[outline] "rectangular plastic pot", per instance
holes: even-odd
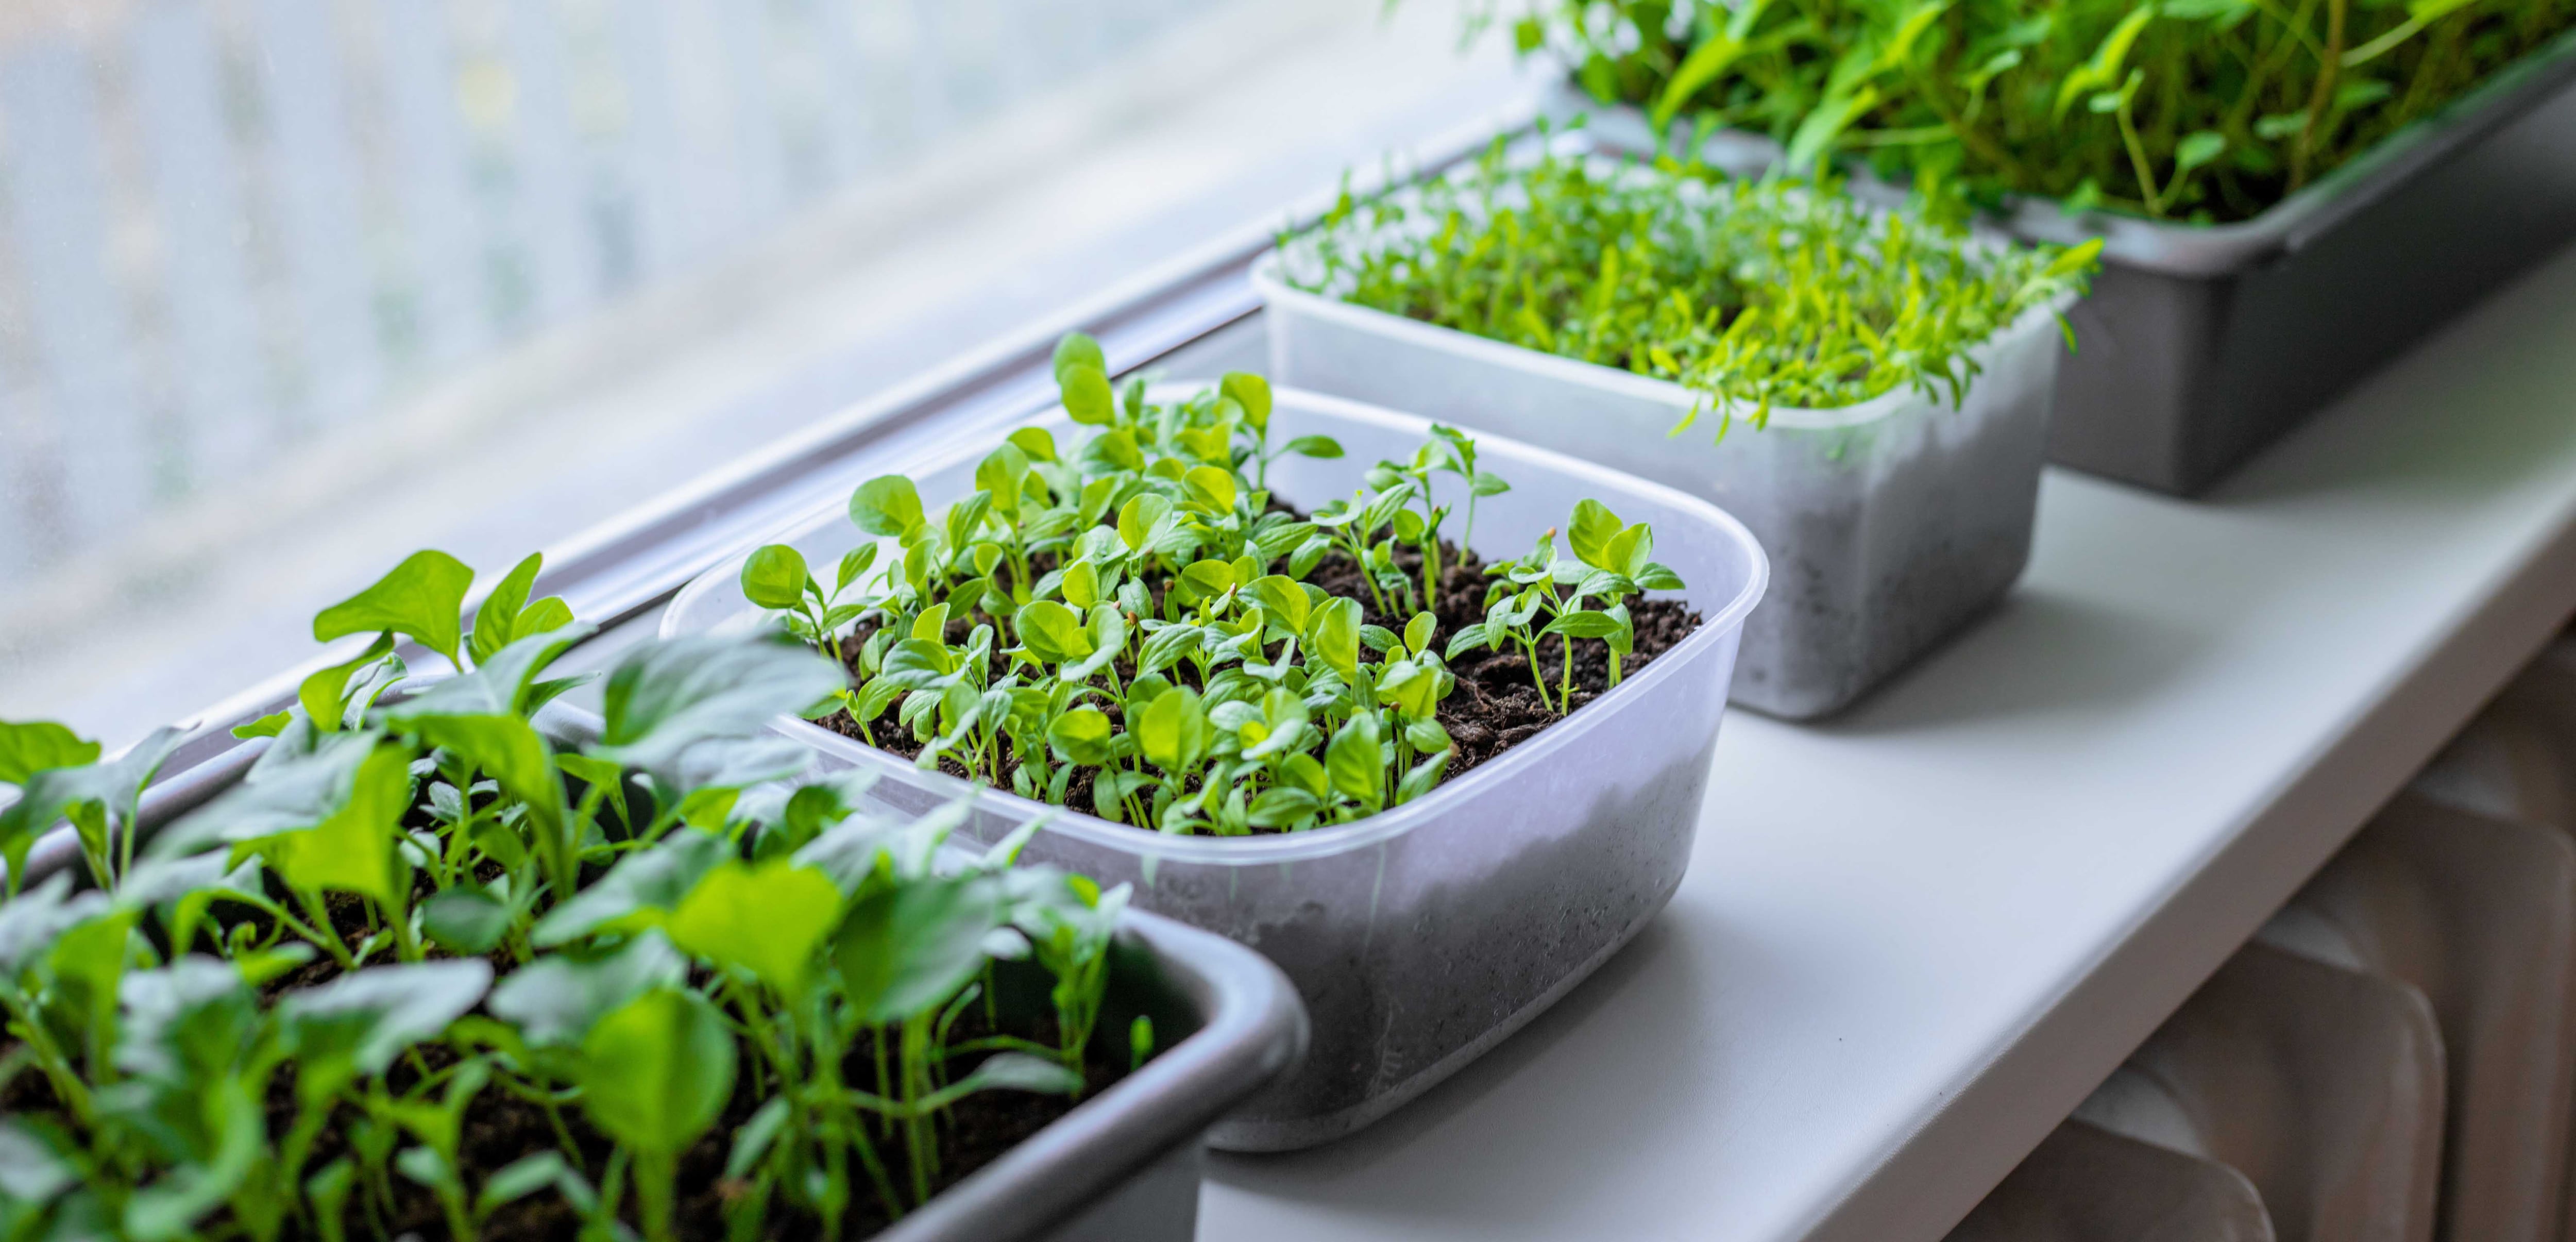
[[[1218,1117],[1286,1072],[1303,1054],[1308,1025],[1293,986],[1269,961],[1223,938],[1145,912],[1131,912],[1111,955],[1109,989],[1114,1007],[1152,1015],[1156,1031],[1185,1034],[1154,1059],[879,1233],[869,1242],[1194,1242],[1206,1134]],[[136,820],[144,838],[238,782],[268,743],[263,739],[241,745],[148,790]],[[595,715],[555,703],[544,709],[537,722],[556,742],[597,737],[601,725]],[[40,842],[29,869],[31,881],[78,860],[67,829]]]
[[[2069,216],[2044,199],[2021,204],[2006,225],[2026,239],[2066,243],[2104,237],[2103,268],[2071,314],[2079,350],[2058,372],[2051,461],[2178,496],[2199,493],[2401,352],[2576,236],[2576,33],[2570,33],[2252,219],[2219,227],[2172,224],[2104,213]],[[1595,140],[1632,151],[1654,146],[1643,118],[1632,109],[1604,109],[1567,89],[1554,108],[1593,113]],[[1728,134],[1712,146],[1712,160],[1732,169],[1758,168],[1776,148],[1754,135]]]
[[[1303,1069],[1221,1122],[1210,1142],[1230,1150],[1288,1150],[1323,1143],[1368,1125],[1466,1065],[1557,1000],[1624,945],[1667,903],[1688,865],[1742,624],[1761,594],[1768,568],[1750,533],[1720,510],[1682,493],[1500,438],[1480,440],[1481,465],[1511,481],[1514,491],[1479,503],[1474,544],[1496,554],[1522,552],[1587,496],[1655,529],[1658,555],[1684,578],[1703,627],[1611,691],[1532,738],[1410,803],[1356,823],[1290,835],[1226,838],[1159,835],[963,782],[795,719],[777,725],[838,763],[879,774],[875,796],[913,813],[962,798],[972,804],[964,834],[993,841],[1035,817],[1049,817],[1023,855],[1136,889],[1136,904],[1257,948],[1289,974],[1312,1016],[1312,1039]],[[1286,459],[1271,466],[1276,493],[1307,507],[1351,493],[1370,462],[1409,455],[1428,433],[1424,420],[1284,387],[1276,391],[1270,436],[1332,435],[1348,452],[1341,460]],[[761,623],[738,589],[739,556],[684,588],[663,619],[666,636]],[[926,504],[937,508],[970,492],[973,466],[991,447],[981,439],[944,458],[883,465],[914,477]],[[831,563],[863,537],[835,509],[781,535],[815,563]],[[1038,421],[1065,437],[1075,431],[1059,412]]]
[[[1295,289],[1282,282],[1276,253],[1256,265],[1251,278],[1265,302],[1272,374],[1279,382],[1368,401],[1567,453],[1670,486],[1721,505],[1754,532],[1774,564],[1770,596],[1748,621],[1733,701],[1771,715],[1802,720],[1837,712],[1971,621],[2007,591],[2027,564],[2050,414],[2051,385],[2064,350],[2055,308],[2037,308],[1970,354],[1980,370],[1959,407],[1907,388],[1840,410],[1774,409],[1762,430],[1739,424],[1718,440],[1713,417],[1678,436],[1668,434],[1702,398],[1679,384],[1531,350]]]

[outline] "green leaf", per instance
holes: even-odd
[[[1315,814],[1322,806],[1321,800],[1305,789],[1291,786],[1277,786],[1264,791],[1250,804],[1248,822],[1259,827],[1284,828],[1295,824]]]
[[[491,653],[518,639],[552,626],[527,627],[521,623],[551,618],[551,612],[534,615],[526,601],[544,561],[541,553],[529,555],[516,565],[481,603],[476,612],[473,628],[468,640],[468,652],[478,666]],[[565,621],[570,619],[569,608],[556,601],[549,601],[561,610]]]
[[[20,724],[0,721],[0,784],[25,785],[35,773],[51,769],[85,766],[95,762],[102,751],[100,743],[79,738],[67,727],[55,722],[36,721]]]
[[[75,1167],[44,1134],[18,1118],[0,1116],[0,1202],[23,1208],[48,1204],[59,1194],[77,1184],[81,1178]]]
[[[1115,416],[1114,393],[1104,371],[1095,365],[1076,365],[1059,371],[1058,377],[1062,404],[1073,422],[1084,425],[1097,426],[1109,424]]]
[[[294,888],[310,891],[343,891],[366,897],[391,910],[407,900],[411,869],[396,855],[395,838],[411,805],[410,751],[398,745],[376,746],[357,767],[346,802],[321,823],[305,830],[284,833],[256,843],[280,878]]]
[[[1021,481],[1029,472],[1028,457],[1016,445],[1006,442],[989,453],[979,464],[974,475],[975,486],[991,495],[994,509],[1006,514],[1017,512],[1021,493]]]
[[[438,962],[368,967],[314,988],[291,992],[278,1003],[278,1015],[306,1075],[312,1073],[316,1063],[344,1061],[359,1074],[382,1074],[404,1050],[440,1035],[453,1022],[481,1002],[494,977],[490,964],[476,957]]]
[[[1380,729],[1374,714],[1363,712],[1346,722],[1330,741],[1324,766],[1334,790],[1359,802],[1373,811],[1382,805],[1385,770]]]
[[[465,666],[460,653],[463,602],[474,578],[473,571],[445,552],[426,550],[413,554],[375,584],[316,615],[313,626],[315,641],[328,642],[350,634],[390,631],[410,637],[446,658],[461,672]]]
[[[861,532],[882,537],[902,537],[921,526],[924,518],[922,505],[912,480],[900,475],[885,475],[866,481],[855,490],[849,504],[849,519]]]
[[[689,965],[659,930],[648,929],[605,956],[589,959],[550,953],[513,972],[491,991],[487,1006],[492,1013],[513,1024],[530,1044],[541,1046],[576,1046],[599,1019],[652,989],[681,987],[686,981]]]
[[[1060,588],[1066,602],[1078,608],[1090,609],[1100,602],[1100,579],[1097,567],[1089,560],[1077,560],[1065,567],[1060,579]]]
[[[104,893],[90,892],[70,896],[71,876],[65,872],[56,874],[0,906],[0,983],[12,982],[68,929],[104,912],[110,903]]]
[[[1183,484],[1193,504],[1203,511],[1220,515],[1232,512],[1239,494],[1236,478],[1231,471],[1210,465],[1200,465],[1189,468],[1183,475]]]
[[[1619,632],[1624,628],[1607,614],[1599,611],[1584,610],[1564,614],[1553,621],[1542,631],[1542,635],[1564,635],[1576,638],[1603,638]]]
[[[1326,460],[1340,459],[1345,455],[1344,450],[1337,440],[1323,435],[1308,435],[1294,438],[1283,445],[1284,451],[1313,459]]]
[[[1622,565],[1610,559],[1610,543],[1627,527],[1616,515],[1597,501],[1587,498],[1576,504],[1567,533],[1568,547],[1583,563],[1616,572],[1622,569]]]
[[[1302,635],[1306,633],[1313,604],[1302,586],[1288,577],[1274,574],[1255,579],[1249,585],[1250,592],[1273,617],[1292,634]]]
[[[1122,542],[1131,550],[1142,550],[1152,541],[1171,510],[1170,500],[1155,493],[1145,493],[1132,498],[1121,508],[1117,522],[1117,531]]]
[[[1112,761],[1111,741],[1112,727],[1107,715],[1094,708],[1082,707],[1060,714],[1050,723],[1047,736],[1051,750],[1060,761],[1087,766],[1103,766]]]
[[[1244,412],[1246,423],[1257,430],[1266,429],[1273,407],[1273,394],[1266,378],[1257,374],[1242,372],[1229,372],[1221,377],[1219,389],[1222,396],[1235,402]]]
[[[531,940],[539,947],[554,947],[592,934],[620,934],[659,925],[708,871],[732,858],[735,849],[727,838],[702,829],[677,830],[650,848],[624,856],[610,871],[582,888],[573,898],[553,908],[536,925]]]
[[[509,930],[512,915],[508,906],[480,889],[459,887],[438,891],[425,900],[422,907],[423,931],[434,943],[460,956],[478,957],[498,946]]]
[[[1024,607],[1014,619],[1014,627],[1023,645],[1048,664],[1061,664],[1079,660],[1093,653],[1094,647],[1082,620],[1069,608],[1053,601],[1039,600]]]
[[[298,702],[317,729],[327,732],[341,729],[346,725],[348,684],[353,676],[389,656],[394,648],[393,633],[385,632],[357,656],[348,661],[323,668],[307,676],[298,687]]]
[[[604,729],[594,755],[627,765],[656,770],[672,762],[687,747],[708,738],[759,735],[774,717],[801,715],[848,685],[847,670],[784,635],[691,636],[645,644],[628,654],[610,674],[603,695]]]
[[[1192,563],[1184,568],[1181,578],[1204,599],[1221,596],[1235,586],[1236,577],[1233,565],[1226,560],[1204,559]]]
[[[1082,1075],[1064,1064],[1021,1053],[1006,1052],[987,1058],[951,1090],[960,1093],[997,1089],[1063,1095],[1078,1093],[1084,1086]]]
[[[1429,649],[1430,642],[1435,635],[1436,619],[1432,612],[1418,612],[1407,624],[1403,634],[1404,647],[1417,656]]]
[[[2177,144],[2175,157],[2177,171],[2186,172],[2210,163],[2220,157],[2227,148],[2227,140],[2223,134],[2209,130],[2201,130],[2187,135]]]
[[[760,608],[771,610],[793,610],[803,605],[805,587],[811,576],[805,559],[795,548],[783,544],[770,544],[757,549],[745,563],[739,577],[745,598]]]
[[[1105,356],[1096,339],[1084,333],[1070,332],[1061,337],[1053,350],[1052,367],[1054,376],[1061,384],[1068,369],[1076,367],[1085,367],[1106,374]]]
[[[868,1022],[892,1022],[928,1012],[945,1003],[979,973],[986,958],[982,946],[988,934],[1003,923],[999,883],[987,876],[949,878],[933,877],[878,893],[854,905],[835,942],[835,957],[849,1002]]]
[[[263,737],[274,737],[281,733],[294,718],[292,711],[278,711],[234,727],[229,731],[235,739],[248,740]]]
[[[690,991],[665,988],[650,990],[600,1019],[583,1040],[579,1077],[584,1111],[612,1140],[641,1151],[670,1155],[685,1150],[714,1123],[732,1092],[737,1065],[735,1040],[727,1024],[708,1002]]]
[[[746,970],[765,984],[791,997],[800,995],[817,949],[841,916],[841,892],[825,872],[779,857],[757,864],[730,861],[708,872],[672,914],[666,931],[681,950],[721,966]]]
[[[1206,753],[1211,740],[1211,726],[1196,692],[1183,685],[1168,689],[1146,706],[1138,717],[1136,725],[1140,750],[1148,761],[1174,776],[1194,770]]]
[[[1345,597],[1333,597],[1313,612],[1307,637],[1312,653],[1347,681],[1356,678],[1362,611],[1359,602]]]
[[[1813,173],[1844,130],[1878,104],[1879,94],[1875,86],[1864,86],[1852,94],[1828,99],[1806,115],[1789,142],[1783,161],[1784,166],[1793,176]]]
[[[1050,432],[1043,427],[1026,427],[1013,431],[1007,438],[1008,442],[1017,446],[1031,460],[1051,463],[1059,461],[1058,449]]]

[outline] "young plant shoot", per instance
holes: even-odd
[[[2016,194],[2198,224],[2247,220],[2556,39],[2576,20],[2576,8],[2555,0],[2267,3],[2262,0],[1966,0],[1779,0],[1485,0],[1469,17],[1473,28],[1505,18],[1521,53],[1549,52],[1573,66],[1576,81],[1598,101],[1647,107],[1660,132],[1677,116],[1764,133],[1784,145],[1788,169],[1804,174],[1836,154],[1868,163],[1882,176],[1991,207]]]
[[[1515,162],[1499,142],[1463,173],[1364,202],[1346,195],[1314,229],[1281,240],[1282,277],[1305,291],[1526,348],[1682,384],[1705,398],[1675,432],[1714,410],[1721,436],[1738,416],[1762,426],[1772,409],[1851,406],[1903,387],[1957,403],[1978,369],[1969,352],[2030,313],[2081,287],[2100,246],[2013,248],[1986,246],[1907,214],[1869,209],[1845,196],[1782,182],[1732,182],[1666,159],[1652,167],[1552,154]]]
[[[271,740],[242,783],[137,846],[136,793],[170,746],[158,739],[101,765],[98,747],[53,724],[0,725],[0,777],[20,791],[7,826],[12,893],[0,912],[0,1238],[335,1242],[413,1237],[718,1240],[862,1237],[904,1214],[1158,1050],[1151,1020],[1108,1005],[1108,952],[1127,893],[1015,863],[1017,839],[975,857],[941,847],[963,808],[902,823],[858,811],[861,784],[795,786],[809,752],[766,732],[771,718],[829,702],[848,685],[843,668],[778,635],[653,642],[627,653],[605,679],[603,730],[589,739],[537,727],[537,712],[576,681],[546,671],[588,632],[559,600],[527,601],[540,562],[531,556],[487,594],[469,632],[459,623],[473,574],[445,554],[425,551],[315,621],[317,639],[373,635],[356,657],[308,678],[293,708],[237,731]],[[79,832],[87,871],[20,885],[29,838],[63,817]],[[434,652],[446,679],[410,680],[395,637]]]
[[[741,570],[742,591],[798,638],[840,657],[855,676],[824,723],[877,746],[1047,802],[1085,806],[1106,818],[1163,832],[1232,835],[1348,823],[1424,795],[1458,766],[1462,740],[1486,752],[1514,741],[1489,721],[1497,694],[1463,681],[1490,678],[1538,714],[1528,733],[1615,685],[1628,670],[1696,625],[1674,600],[1653,601],[1652,644],[1642,649],[1632,600],[1683,584],[1652,557],[1652,533],[1587,500],[1570,517],[1567,558],[1546,538],[1528,557],[1481,569],[1468,551],[1478,501],[1509,490],[1480,464],[1473,439],[1443,426],[1406,460],[1377,462],[1356,492],[1300,514],[1267,488],[1280,457],[1340,458],[1342,446],[1322,436],[1275,437],[1268,383],[1240,372],[1183,401],[1151,402],[1141,381],[1114,392],[1096,343],[1075,334],[1055,354],[1064,407],[1082,438],[1062,444],[1043,426],[1016,430],[976,466],[972,493],[934,511],[906,476],[873,478],[852,495],[849,518],[868,537],[823,579],[789,546],[759,548]]]

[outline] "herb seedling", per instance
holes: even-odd
[[[2565,32],[2576,12],[2553,1],[2268,4],[2257,0],[2088,0],[2070,4],[1931,0],[1753,0],[1527,0],[1512,6],[1511,36],[1522,53],[1553,51],[1595,99],[1650,107],[1659,132],[1678,114],[1765,133],[1785,145],[1788,167],[1803,173],[1837,152],[1871,164],[1881,175],[1992,207],[2011,194],[2053,197],[2075,210],[2098,206],[2153,217],[2221,224],[2250,218]],[[1475,28],[1504,16],[1506,5],[1489,0],[1470,15]]]
[[[934,512],[909,478],[888,475],[860,485],[849,504],[853,525],[874,539],[842,562],[863,567],[828,593],[808,583],[799,554],[778,544],[754,552],[742,574],[746,594],[800,639],[844,656],[857,681],[839,697],[853,730],[870,743],[908,741],[920,766],[944,765],[1048,803],[1086,802],[1100,816],[1164,832],[1233,835],[1347,823],[1420,796],[1439,782],[1457,753],[1440,713],[1457,685],[1433,610],[1445,583],[1442,488],[1464,495],[1470,531],[1476,500],[1507,492],[1506,482],[1480,467],[1473,439],[1444,426],[1406,460],[1380,462],[1363,473],[1363,489],[1299,517],[1266,490],[1269,466],[1283,455],[1338,459],[1342,446],[1317,435],[1271,444],[1272,393],[1260,376],[1238,373],[1185,400],[1150,403],[1141,384],[1113,391],[1093,342],[1073,335],[1055,355],[1064,410],[1088,435],[1067,447],[1041,427],[1016,431],[977,466],[973,492]],[[1634,628],[1581,619],[1547,630],[1569,667],[1552,689],[1532,671],[1541,699],[1552,712],[1570,710],[1573,642],[1604,641],[1616,662],[1632,648]],[[1606,581],[1546,597],[1561,611],[1625,618]],[[1617,580],[1627,593],[1682,585],[1639,551]],[[1338,594],[1321,584],[1328,561],[1355,579]],[[1616,554],[1652,547],[1640,526]]]
[[[1362,202],[1346,195],[1316,227],[1281,241],[1286,280],[1307,291],[1512,344],[1682,384],[1720,414],[1720,434],[1739,414],[1762,426],[1774,407],[1829,408],[1856,404],[1901,387],[1958,402],[1976,371],[1968,352],[2032,310],[2082,286],[2100,243],[2067,250],[1989,248],[1908,215],[1870,210],[1843,196],[1792,184],[1730,182],[1667,160],[1651,168],[1555,155],[1514,162],[1499,141],[1466,173]]]

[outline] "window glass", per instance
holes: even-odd
[[[1489,113],[1524,89],[1498,50],[1459,55],[1456,9],[1438,3],[1335,0],[59,0],[0,11],[0,717],[55,716],[114,743],[191,712],[309,655],[308,616],[422,545],[443,547],[489,573],[884,388],[1313,193],[1347,167]]]

